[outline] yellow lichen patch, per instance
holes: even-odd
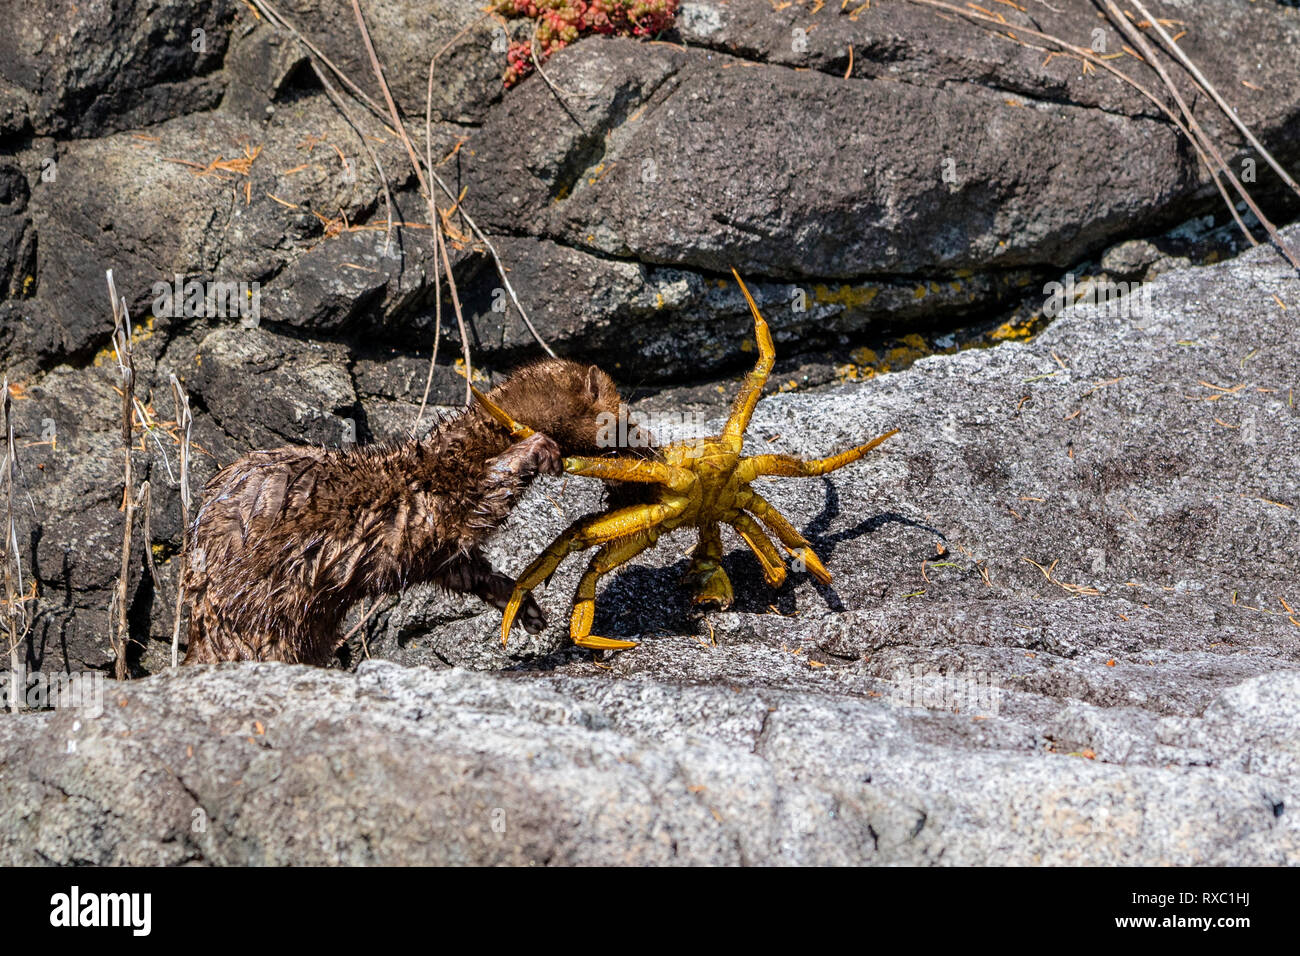
[[[143,321],[132,324],[132,340],[133,346],[148,340],[154,333],[154,317],[152,314],[145,317]],[[117,363],[114,350],[111,344],[94,355],[92,362],[93,367],[116,367]]]
[[[995,341],[1002,341],[1021,340],[1030,338],[1033,334],[1034,318],[1029,320],[1009,321],[996,328],[988,333],[988,339]]]
[[[742,342],[741,347],[742,352],[749,352],[753,351],[754,346],[751,340],[747,339]]]
[[[928,354],[928,350],[911,348],[906,346],[899,346],[890,349],[887,354],[881,370],[897,370],[908,366]]]
[[[830,305],[840,305],[846,308],[861,308],[870,304],[879,293],[879,286],[867,284],[855,286],[850,284],[837,285],[834,289],[824,284],[818,284],[813,287],[813,298],[816,303]]]
[[[906,368],[918,359],[935,353],[934,347],[921,334],[911,333],[898,339],[881,355],[871,348],[859,347],[850,353],[851,362],[836,366],[836,377],[842,381],[856,381],[869,379],[877,374]]]
[[[835,372],[837,381],[842,382],[867,380],[874,377],[876,373],[875,368],[864,367],[854,363],[845,363],[836,367]]]

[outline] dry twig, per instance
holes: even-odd
[[[8,379],[5,375],[2,386],[3,394],[0,403],[2,407],[5,432],[5,456],[0,471],[4,484],[5,524],[3,548],[0,552],[3,568],[5,593],[4,616],[4,629],[8,640],[10,668],[9,707],[12,712],[18,712],[22,705],[26,685],[24,663],[19,651],[31,623],[24,604],[28,599],[22,581],[22,570],[13,505],[16,459],[16,447],[12,417],[12,403]],[[33,581],[33,599],[35,594]]]
[[[182,511],[182,549],[177,563],[176,582],[176,594],[172,641],[172,667],[178,667],[178,648],[185,590],[185,563],[189,555],[189,516],[192,499],[189,482],[189,459],[192,425],[192,415],[188,398],[176,375],[172,374],[169,379],[176,408],[176,420],[178,428],[180,498]]]
[[[117,296],[112,271],[107,270],[107,282],[112,305],[114,329],[112,342],[121,380],[122,410],[121,434],[124,451],[124,490],[123,495],[124,527],[120,575],[110,610],[110,619],[116,611],[116,622],[111,641],[115,656],[115,676],[119,681],[126,678],[126,648],[129,637],[127,597],[128,593],[133,527],[137,503],[133,482],[132,443],[133,438],[135,374],[131,323],[125,298]]]

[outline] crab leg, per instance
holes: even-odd
[[[654,544],[659,532],[657,528],[649,528],[627,538],[610,542],[601,547],[593,557],[579,583],[576,591],[570,626],[570,635],[575,644],[588,649],[605,650],[625,649],[637,646],[636,642],[598,637],[590,634],[594,618],[596,589],[599,578],[627,562]]]
[[[697,481],[695,474],[688,469],[650,460],[608,459],[580,457],[566,457],[563,462],[566,472],[600,479],[660,484],[679,494],[687,494]]]
[[[691,563],[683,579],[692,584],[696,592],[694,599],[695,604],[710,604],[723,609],[730,607],[734,600],[734,593],[729,578],[721,565],[722,555],[722,543],[719,527],[715,522],[699,530],[699,541],[692,553]]]
[[[767,325],[739,274],[733,267],[732,271],[749,306],[755,322],[755,335],[759,351],[759,358],[753,370],[747,374],[733,404],[731,413],[721,437],[733,447],[735,452],[739,453],[747,427],[774,363],[775,352],[772,338]]]
[[[507,644],[510,629],[525,595],[553,574],[565,557],[577,551],[649,530],[678,515],[685,509],[687,503],[684,499],[679,503],[636,505],[606,514],[591,515],[577,521],[558,536],[520,575],[503,613],[502,626],[503,646]]]
[[[814,477],[827,474],[857,460],[890,437],[898,433],[899,429],[894,429],[865,444],[826,458],[810,461],[806,461],[791,455],[780,454],[762,455],[743,459],[736,468],[736,474],[741,483],[746,483],[761,475],[792,477]]]
[[[822,584],[830,584],[831,576],[811,547],[811,545],[777,509],[755,492],[750,491],[750,497],[745,505],[746,509],[755,514],[808,571]]]
[[[742,512],[728,522],[740,534],[754,553],[762,567],[765,579],[771,588],[778,588],[785,582],[786,570],[780,554],[759,525],[746,514]]]

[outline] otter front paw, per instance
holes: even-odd
[[[563,459],[557,444],[549,437],[539,432],[513,444],[489,463],[490,471],[500,479],[514,476],[528,480],[538,474],[557,476],[563,474]]]
[[[558,476],[564,474],[563,458],[557,444],[548,435],[537,433],[513,446],[528,464],[528,469],[535,474]]]

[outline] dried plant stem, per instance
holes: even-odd
[[[23,662],[19,650],[27,631],[28,617],[23,603],[26,597],[22,581],[22,569],[17,537],[13,503],[16,459],[16,448],[12,418],[12,405],[7,375],[3,380],[2,406],[5,432],[5,458],[1,469],[4,483],[5,523],[3,555],[3,570],[5,593],[5,614],[4,627],[9,646],[10,683],[9,692],[9,710],[16,713],[21,709],[26,683]]]
[[[462,351],[467,370],[465,400],[466,406],[472,402],[470,375],[472,371],[471,349],[446,249],[446,243],[439,235],[442,225],[432,193],[417,154],[392,97],[360,7],[359,0],[352,0],[352,6],[367,53],[393,122],[406,149],[411,163],[427,202],[431,230],[434,234],[434,254],[436,258],[440,250],[462,342]]]
[[[137,505],[133,484],[132,444],[133,436],[135,375],[131,326],[125,298],[118,298],[111,270],[107,270],[107,280],[112,304],[114,325],[113,344],[120,375],[122,399],[122,419],[121,433],[124,451],[124,488],[123,497],[124,525],[120,575],[113,602],[116,613],[115,632],[112,643],[115,654],[115,677],[119,680],[126,680],[126,650],[129,634],[127,599],[128,595],[134,519]]]
[[[465,371],[466,383],[466,405],[471,404],[472,373],[473,371],[470,345],[459,299],[457,287],[454,282],[448,281],[448,287],[463,345],[463,355],[466,365]],[[438,243],[444,270],[450,280],[451,268],[445,238]]]
[[[387,125],[391,116],[312,43],[266,0],[250,0],[254,7],[273,24],[289,32],[329,69],[359,100]],[[506,292],[528,331],[548,355],[555,357],[555,353],[533,324],[508,278],[507,271],[495,246],[466,210],[458,207],[458,213],[478,240],[488,251]],[[458,197],[436,173],[432,163],[427,162],[428,176],[454,205],[459,203]],[[409,143],[409,139],[398,116],[395,121],[404,139]]]
[[[1168,34],[1158,20],[1151,15],[1139,0],[1134,0],[1134,6],[1138,11],[1152,26],[1161,39],[1197,82],[1209,95],[1234,124],[1248,141],[1292,190],[1300,196],[1300,185],[1286,172],[1222,97],[1190,59]]]
[[[578,93],[560,88],[543,69],[541,52],[538,43],[538,32],[542,21],[538,19],[535,23],[530,39],[530,53],[532,57],[535,69],[558,99],[563,107],[568,111],[567,97],[595,96],[595,93]]]
[[[1201,147],[1209,152],[1225,175],[1231,179],[1239,192],[1244,193],[1244,189],[1236,180],[1213,141],[1205,134],[1154,51],[1136,26],[1130,23],[1114,3],[1107,0],[1106,4],[1109,15],[1119,30],[1133,42],[1170,92],[1181,112],[1191,133],[1197,137]],[[1254,246],[1258,244],[1238,213],[1236,207],[1218,177],[1218,172],[1214,166],[1207,166],[1208,170],[1239,228]],[[1262,215],[1256,214],[1263,222]]]
[[[1166,71],[1159,61],[1157,53],[1147,41],[1138,28],[1130,23],[1112,0],[1107,0],[1107,7],[1110,17],[1138,48],[1169,90],[1186,119],[1191,131],[1200,138],[1205,146],[1212,154],[1226,176],[1248,207],[1268,233],[1277,248],[1296,270],[1300,272],[1300,258],[1282,239],[1276,227],[1261,210],[1228,165],[1209,136],[1202,129]],[[1225,196],[1230,210],[1244,232],[1246,227],[1237,213],[1235,205]],[[1257,244],[1252,236],[1247,232],[1252,244]]]
[[[138,509],[142,516],[142,538],[143,548],[146,560],[154,586],[156,594],[162,594],[162,583],[158,573],[153,553],[151,521],[151,484],[149,480],[144,480],[140,486],[138,496]]]
[[[422,423],[431,387],[440,340],[441,328],[441,291],[439,247],[443,241],[441,230],[434,227],[433,232],[435,249],[433,258],[434,266],[435,331],[433,348],[413,435],[417,438],[421,437]],[[434,68],[438,56],[450,45],[450,41],[430,59],[427,76],[425,125],[425,161],[427,169],[432,171],[432,99]]]
[[[384,602],[381,598],[377,598],[367,609],[363,599],[363,614],[344,636],[341,643],[345,643],[360,631],[363,646],[367,659],[370,657],[366,635],[363,629],[365,624],[374,614]]]
[[[1023,26],[1014,25],[971,9],[964,9],[940,0],[909,0],[913,3],[941,10],[968,20],[988,23],[1003,29],[1010,27],[1020,34],[1037,38],[1053,44],[1098,68],[1106,70],[1137,91],[1159,109],[1186,138],[1208,170],[1213,168],[1197,138],[1170,108],[1150,90],[1089,50],[1070,43],[1052,35]],[[1272,224],[1265,219],[1261,220],[1277,247],[1296,269],[1300,271],[1300,261],[1281,240]],[[1220,186],[1220,191],[1231,209],[1233,205]],[[1254,244],[1254,238],[1246,231],[1247,238]],[[1253,202],[1247,198],[1247,202],[1254,208]]]
[[[431,168],[430,175],[432,179],[452,202],[457,204],[458,213],[487,250],[494,263],[504,288],[529,332],[546,353],[552,357],[558,357],[537,330],[522,305],[508,277],[506,269],[495,247],[469,214],[459,204],[459,200],[440,177]]]
[[[176,594],[171,651],[173,668],[178,666],[178,650],[185,592],[185,562],[189,557],[190,509],[192,500],[189,482],[190,448],[193,419],[188,398],[176,375],[172,374],[169,379],[175,404],[178,428],[180,497],[182,514],[182,549],[177,563],[176,582]]]

